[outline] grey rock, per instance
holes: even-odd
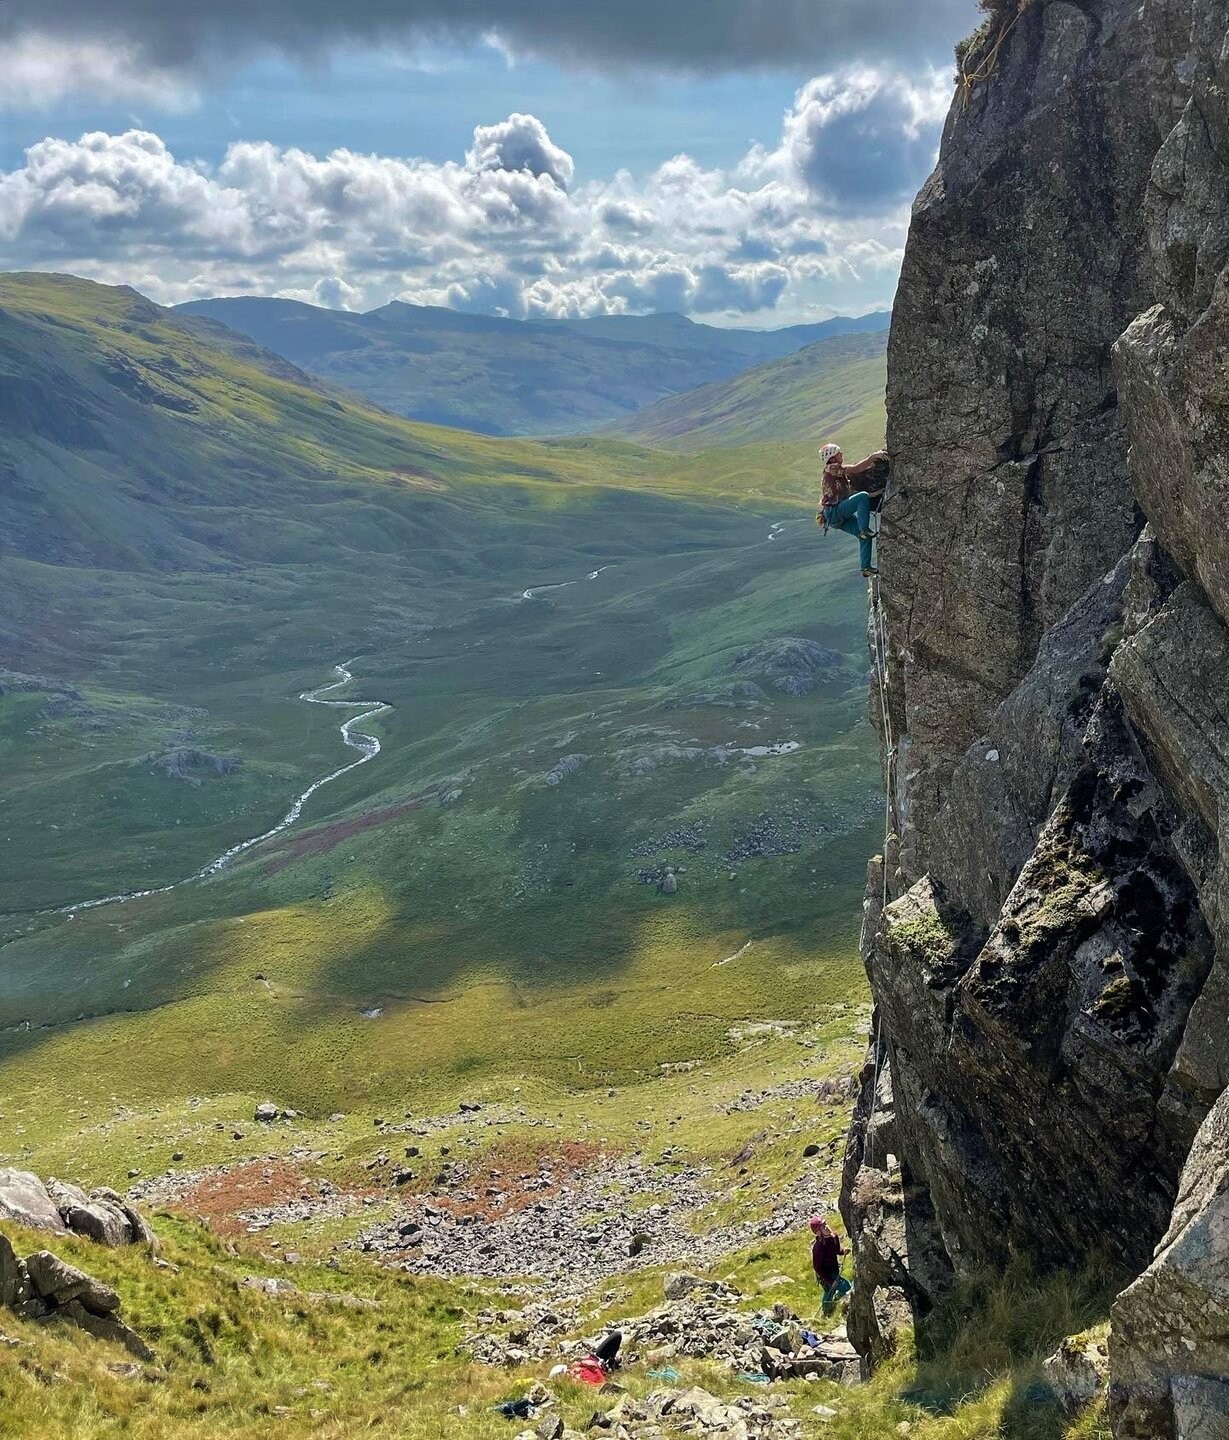
[[[576,772],[589,757],[582,754],[570,754],[561,759],[544,775],[544,784],[553,787],[558,786],[561,782]]]
[[[1195,1435],[1217,1436],[1229,1433],[1229,1149],[1229,1091],[1208,1116],[1196,1138],[1182,1176],[1179,1196],[1167,1231],[1150,1266],[1117,1299],[1112,1311],[1110,1405],[1116,1436],[1124,1440],[1172,1440]]]
[[[82,1204],[70,1204],[61,1210],[61,1215],[69,1229],[76,1233],[108,1246],[119,1246],[131,1243],[133,1237],[127,1216],[117,1206],[87,1201]]]
[[[0,1169],[0,1218],[32,1228],[63,1234],[66,1230],[58,1210],[42,1181],[33,1173],[10,1168]]]
[[[733,670],[749,681],[764,680],[788,695],[799,697],[809,694],[825,672],[839,669],[844,664],[844,655],[811,640],[795,637],[782,637],[764,641],[738,651],[730,664]]]
[[[1064,2],[1024,9],[989,79],[966,106],[957,95],[945,128],[938,166],[916,200],[896,302],[889,353],[888,434],[895,491],[881,518],[880,586],[887,617],[892,725],[908,746],[899,768],[901,845],[910,879],[921,878],[943,853],[933,830],[952,770],[1035,660],[1043,633],[1130,548],[1138,527],[1110,351],[1121,332],[1148,302],[1143,207],[1151,163],[1161,139],[1151,100],[1173,81],[1150,52],[1135,0],[1098,0],[1096,25]],[[1113,214],[1111,225],[1090,218]]]
[[[997,709],[986,730],[955,767],[934,827],[939,858],[931,872],[982,926],[992,924],[1036,844],[1040,830],[1082,764],[1084,734],[1103,682],[1116,628],[1121,627],[1124,590],[1132,570],[1130,557],[1124,557],[1109,574],[1099,578],[1042,640],[1036,660],[1019,685]]]
[[[70,1300],[57,1308],[52,1314],[55,1320],[74,1324],[96,1338],[121,1345],[138,1359],[147,1363],[155,1363],[157,1356],[141,1336],[113,1313],[101,1313],[88,1309],[80,1300]]]
[[[1108,1346],[1105,1338],[1094,1335],[1072,1337],[1066,1340],[1043,1362],[1042,1369],[1046,1381],[1067,1414],[1074,1414],[1086,1408],[1106,1390],[1109,1368]]]
[[[24,1263],[16,1254],[11,1243],[4,1234],[0,1232],[0,1308],[20,1310],[30,1293],[29,1280]]]
[[[300,1294],[298,1287],[288,1280],[278,1277],[269,1277],[247,1276],[240,1281],[242,1287],[247,1289],[256,1290],[273,1297],[291,1297]]]
[[[271,1122],[277,1120],[281,1112],[279,1107],[271,1102],[267,1101],[258,1104],[254,1112],[254,1119],[259,1122]]]
[[[895,489],[882,518],[880,594],[887,649],[885,726],[878,712],[891,807],[887,852],[870,876],[862,941],[877,1008],[875,1038],[850,1136],[841,1207],[858,1252],[858,1285],[849,1310],[850,1336],[872,1364],[959,1273],[1030,1253],[1039,1267],[1078,1267],[1099,1251],[1141,1278],[1114,1306],[1112,1423],[1119,1440],[1229,1434],[1221,1256],[1227,1250],[1201,1124],[1229,1079],[1229,528],[1229,206],[1229,50],[1224,0],[1053,0],[1020,8],[986,75],[952,106],[936,170],[916,201],[894,317],[887,391]],[[965,61],[975,69],[998,32],[990,26]]]
[[[105,1315],[117,1310],[120,1302],[118,1292],[45,1249],[26,1256],[25,1265],[33,1293],[43,1300],[59,1307],[78,1300],[85,1309],[94,1314]]]

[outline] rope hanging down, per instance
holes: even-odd
[[[963,97],[962,109],[967,110],[971,102],[973,89],[977,84],[989,79],[996,70],[1000,52],[1006,40],[1027,10],[1031,8],[1035,0],[1018,0],[1016,12],[1009,21],[1005,20],[1000,26],[997,37],[976,68],[971,71],[964,69],[969,55],[962,60],[959,73]]]
[[[877,575],[870,582],[870,601],[875,650],[875,667],[881,714],[881,731],[884,748],[884,837],[881,867],[882,876],[881,915],[888,902],[888,884],[889,850],[892,832],[892,801],[895,785],[895,751],[887,693],[888,678],[886,636]],[[864,1163],[869,1167],[873,1166],[874,1135],[873,1124],[877,1108],[882,1048],[882,1015],[877,1013],[873,1044],[873,1068],[871,1104],[867,1122]]]

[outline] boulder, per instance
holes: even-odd
[[[16,1254],[7,1237],[0,1233],[0,1308],[20,1309],[29,1295],[29,1280],[24,1263]]]
[[[75,1233],[109,1246],[119,1246],[129,1244],[133,1238],[127,1216],[116,1206],[87,1201],[79,1205],[73,1204],[66,1207],[60,1212],[68,1228]]]
[[[68,1230],[105,1245],[116,1246],[140,1243],[156,1248],[157,1240],[152,1229],[136,1209],[114,1190],[107,1187],[98,1187],[87,1194],[78,1186],[52,1179],[47,1182],[47,1190]]]
[[[266,1101],[257,1105],[254,1114],[254,1120],[266,1123],[275,1121],[279,1116],[280,1112],[279,1107],[271,1102]]]
[[[27,1227],[62,1234],[67,1231],[58,1210],[42,1181],[33,1173],[10,1168],[0,1169],[0,1220],[8,1220]]]
[[[1067,1338],[1042,1364],[1045,1379],[1066,1413],[1074,1414],[1090,1405],[1106,1388],[1109,1369],[1108,1345],[1106,1334],[1085,1334]]]
[[[25,1264],[33,1293],[51,1307],[55,1309],[76,1300],[93,1314],[106,1315],[118,1309],[121,1300],[115,1290],[46,1250],[40,1250],[26,1257]]]
[[[53,1318],[57,1321],[73,1323],[95,1338],[121,1345],[138,1359],[148,1363],[156,1361],[156,1355],[140,1335],[113,1313],[99,1314],[87,1309],[81,1301],[73,1300],[56,1309]]]
[[[690,1295],[693,1291],[704,1286],[708,1283],[697,1277],[688,1273],[676,1273],[669,1276],[664,1283],[664,1295],[669,1300],[678,1300]]]
[[[288,1280],[278,1277],[245,1276],[240,1282],[243,1288],[255,1290],[276,1298],[288,1298],[300,1294],[298,1287]]]

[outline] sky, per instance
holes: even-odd
[[[362,311],[396,299],[523,318],[678,311],[712,323],[772,327],[889,306],[894,293],[912,198],[933,165],[953,83],[953,44],[978,23],[974,0],[323,0],[0,0],[0,269],[52,269],[133,286],[163,304],[216,295],[269,294]]]

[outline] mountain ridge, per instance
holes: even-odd
[[[811,343],[785,357],[758,365],[729,380],[720,381],[659,401],[600,433],[678,451],[751,443],[780,444],[836,440],[853,455],[881,448],[885,432],[886,332],[845,334]]]
[[[362,315],[265,297],[233,297],[187,302],[174,312],[220,321],[327,382],[361,394],[383,408],[407,417],[492,434],[537,435],[588,431],[664,397],[737,374],[754,365],[840,333],[869,333],[887,326],[887,311],[773,331],[725,330],[675,315],[532,320],[488,316],[395,301]]]

